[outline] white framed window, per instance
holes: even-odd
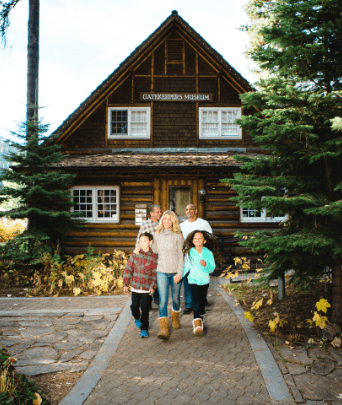
[[[108,110],[108,139],[118,139],[137,138],[150,139],[150,107],[110,107]]]
[[[262,209],[261,211],[256,210],[247,208],[240,206],[240,221],[243,222],[281,222],[285,221],[288,217],[288,215],[279,216],[277,217],[273,217],[267,216],[267,211],[266,209]],[[283,195],[287,194],[285,189],[280,189],[279,188],[278,193]],[[263,198],[262,196],[261,201]]]
[[[199,138],[210,139],[242,139],[242,128],[234,122],[241,117],[241,108],[233,107],[226,107],[222,108],[216,107],[209,108],[205,107],[199,107]]]
[[[267,213],[265,209],[259,211],[251,209],[240,207],[240,218],[241,222],[281,222],[286,220],[288,216],[272,217],[267,216]]]
[[[76,186],[71,189],[71,197],[75,205],[70,209],[74,212],[82,212],[84,215],[84,219],[89,222],[119,222],[119,186]]]

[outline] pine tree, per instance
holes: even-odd
[[[251,34],[251,42],[248,52],[250,57],[258,65],[259,75],[257,91],[241,95],[244,107],[253,108],[257,111],[254,115],[242,117],[239,123],[265,151],[265,154],[241,159],[244,163],[243,172],[236,175],[230,182],[239,195],[236,199],[244,207],[257,210],[266,209],[267,216],[274,217],[288,214],[284,224],[275,230],[258,231],[242,244],[265,252],[271,278],[283,275],[286,270],[293,269],[297,280],[306,284],[309,278],[321,274],[326,266],[332,270],[333,292],[333,321],[342,322],[342,284],[341,267],[342,245],[342,135],[340,118],[342,114],[342,4],[339,0],[250,0],[246,9],[252,23],[245,28]]]
[[[69,212],[68,208],[73,205],[70,199],[70,194],[68,187],[73,181],[75,175],[64,173],[58,169],[58,165],[64,158],[59,145],[46,144],[44,135],[49,127],[34,120],[28,124],[24,123],[19,125],[19,131],[11,134],[17,137],[18,142],[10,142],[10,146],[16,147],[17,153],[11,152],[5,158],[14,164],[8,169],[4,169],[0,177],[0,181],[5,181],[5,184],[15,184],[19,187],[4,186],[0,191],[0,201],[6,201],[14,197],[19,203],[9,210],[0,212],[0,216],[6,216],[12,219],[20,218],[28,220],[28,226],[24,236],[29,236],[33,243],[39,240],[50,246],[54,246],[65,238],[68,231],[81,227],[78,213]],[[26,138],[29,133],[29,139]]]

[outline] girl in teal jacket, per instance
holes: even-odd
[[[213,272],[215,268],[215,261],[213,252],[218,253],[216,246],[216,240],[208,232],[196,230],[189,234],[184,244],[185,259],[184,264],[183,277],[188,274],[188,282],[191,290],[193,309],[193,331],[196,336],[203,336],[203,319],[205,312],[206,297],[210,282],[210,278],[209,274]]]

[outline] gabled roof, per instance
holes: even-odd
[[[227,72],[231,79],[236,83],[242,93],[253,90],[248,81],[244,78],[214,49],[182,18],[178,15],[177,11],[172,11],[172,13],[155,31],[130,54],[108,78],[104,80],[74,112],[56,129],[52,135],[61,134],[82,114],[95,102],[97,98],[107,90],[110,85],[124,73],[129,67],[133,63],[146,52],[147,49],[155,42],[173,25],[177,25],[189,35],[191,39],[195,42],[199,49],[201,48],[215,60],[222,68],[222,72]]]

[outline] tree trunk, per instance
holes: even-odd
[[[342,282],[341,261],[340,257],[333,260],[332,271],[332,286],[333,290],[332,305],[332,321],[336,323],[342,323]]]
[[[29,10],[28,33],[28,51],[27,58],[28,56],[27,69],[27,114],[26,118],[28,123],[38,119],[38,84],[39,62],[39,0],[29,0]],[[27,136],[29,136],[30,130],[27,131]]]

